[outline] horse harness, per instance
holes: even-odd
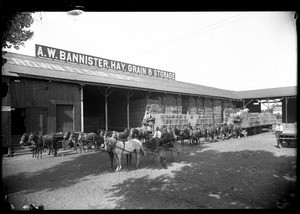
[[[125,151],[131,153],[132,153],[132,152],[125,149],[125,140],[124,142],[123,140],[119,138],[115,138],[115,139],[120,141],[123,142],[124,146],[123,148],[121,148],[116,145],[114,146],[122,150],[122,155],[124,152]]]

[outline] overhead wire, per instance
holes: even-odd
[[[132,56],[127,58],[126,60],[127,60],[154,50],[160,49],[165,47],[173,45],[182,41],[188,39],[192,38],[201,34],[203,34],[211,31],[225,26],[234,22],[236,22],[258,14],[259,13],[253,13],[253,14],[236,19],[232,20],[231,19],[241,15],[241,14],[236,15],[211,25],[200,29],[189,34],[187,34],[183,36],[168,42],[162,44],[150,49],[143,51]],[[226,22],[227,20],[231,20],[231,21]]]

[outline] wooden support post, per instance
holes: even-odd
[[[188,102],[188,109],[187,114],[190,114],[190,101],[189,96],[187,100]]]
[[[113,90],[112,88],[109,92],[109,88],[106,88],[104,93],[105,99],[105,129],[108,130],[108,99],[107,99],[110,94],[111,94]]]
[[[130,102],[129,104],[130,99],[130,95],[128,94],[131,92],[127,91],[127,98],[126,96],[127,100],[127,128],[129,129],[130,123],[129,119],[130,121],[130,115],[129,117],[130,112],[130,108],[129,110],[130,106]]]
[[[214,102],[213,98],[211,98],[212,106],[212,112],[213,124],[215,123],[214,116]]]
[[[176,112],[178,115],[178,97],[176,95]]]
[[[285,97],[285,120],[287,126],[287,107],[288,99],[289,98]]]
[[[267,108],[269,114],[269,108],[270,110],[269,105],[269,97],[267,100]]]
[[[203,97],[202,99],[203,103],[202,101],[203,105],[203,115],[205,115],[205,98]]]
[[[127,102],[127,127],[129,130],[130,126],[130,98],[133,94],[135,92],[131,91],[127,91],[126,94],[123,94],[126,96]]]
[[[224,123],[224,100],[221,100],[221,122]],[[243,102],[244,104],[244,99]]]
[[[80,87],[80,93],[81,99],[80,97],[81,109],[81,132],[84,132],[84,103],[83,90],[84,86],[82,84]],[[73,129],[75,128],[74,126]]]
[[[145,107],[147,108],[148,102],[148,100],[151,95],[151,91],[147,91],[145,95]],[[146,110],[147,110],[147,109],[146,109]]]
[[[198,100],[197,102],[198,98],[196,97],[195,96],[196,104],[196,115],[198,115]]]

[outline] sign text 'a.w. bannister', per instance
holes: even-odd
[[[88,55],[73,52],[46,46],[35,44],[35,51],[36,57],[40,57],[49,58],[55,60],[57,60],[74,63],[100,67],[110,69],[118,70],[120,71],[133,73],[142,74],[149,76],[158,77],[162,78],[175,80],[175,72],[169,72],[151,68],[121,62],[107,59]]]

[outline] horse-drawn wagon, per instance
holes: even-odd
[[[251,113],[245,112],[247,113],[242,114],[238,117],[234,114],[230,115],[230,116],[227,123],[233,123],[238,126],[241,130],[241,132],[248,133],[257,134],[262,132],[262,129],[267,129],[271,132],[273,124],[276,123],[276,116],[270,113]]]
[[[276,139],[278,143],[277,144],[282,146],[282,145],[290,147],[290,146],[295,147],[296,147],[297,139],[297,131],[295,130],[286,130],[288,131],[284,131],[280,134],[276,136]]]
[[[175,141],[176,140],[172,141],[166,142],[160,145],[160,141],[158,140],[150,140],[143,143],[143,145],[144,149],[146,158],[149,158],[150,154],[154,156],[154,163],[159,166],[164,165],[167,159],[167,152],[171,152],[171,156],[174,161],[178,162],[180,161],[182,157],[181,154],[183,146]]]

